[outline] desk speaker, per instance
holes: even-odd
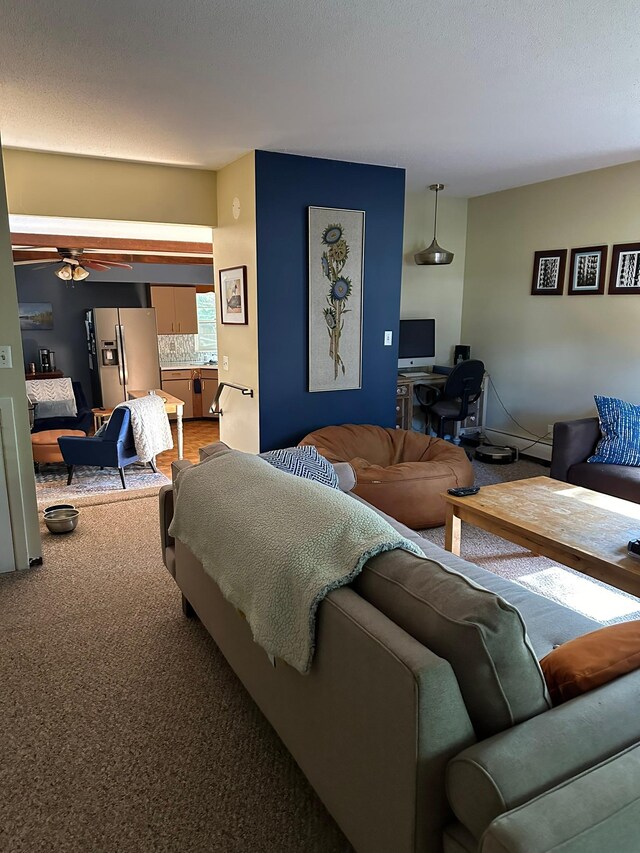
[[[462,361],[469,360],[470,358],[470,346],[460,345],[456,345],[454,351],[454,364],[458,364]]]

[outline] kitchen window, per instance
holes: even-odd
[[[198,341],[198,351],[217,354],[216,311],[215,295],[213,291],[201,292],[196,294],[197,317],[198,333],[197,337]]]

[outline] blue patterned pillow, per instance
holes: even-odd
[[[300,477],[316,481],[332,488],[339,489],[338,477],[334,468],[330,462],[319,454],[315,446],[303,446],[274,450],[261,454],[262,458],[278,469]]]
[[[590,463],[601,463],[630,466],[640,466],[640,407],[615,398],[595,396],[595,400],[598,411],[602,436],[593,455],[586,461]]]

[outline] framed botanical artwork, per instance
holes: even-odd
[[[235,267],[219,270],[219,283],[221,314],[221,323],[226,324],[232,324],[243,325],[248,323],[247,308],[247,291],[246,266]]]
[[[612,259],[608,292],[612,294],[640,294],[640,243],[615,244],[612,249]]]
[[[571,250],[571,258],[568,291],[569,295],[589,294],[604,295],[605,285],[605,276],[608,247],[604,245],[592,247],[576,248]]]
[[[567,250],[562,248],[557,250],[535,252],[531,295],[562,295],[564,284]]]
[[[40,331],[53,329],[53,312],[51,303],[37,302],[30,303],[20,302],[18,304],[19,311],[20,327],[21,331],[34,330]]]
[[[365,211],[325,208],[311,206],[309,210],[309,364],[308,379],[310,392],[359,389],[362,383],[363,285],[364,260]]]

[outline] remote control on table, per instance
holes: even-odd
[[[627,552],[629,556],[640,560],[640,540],[636,539],[628,542],[628,548]]]
[[[480,491],[480,487],[476,486],[471,487],[460,487],[448,489],[448,494],[458,497],[464,497],[471,496],[476,494]]]

